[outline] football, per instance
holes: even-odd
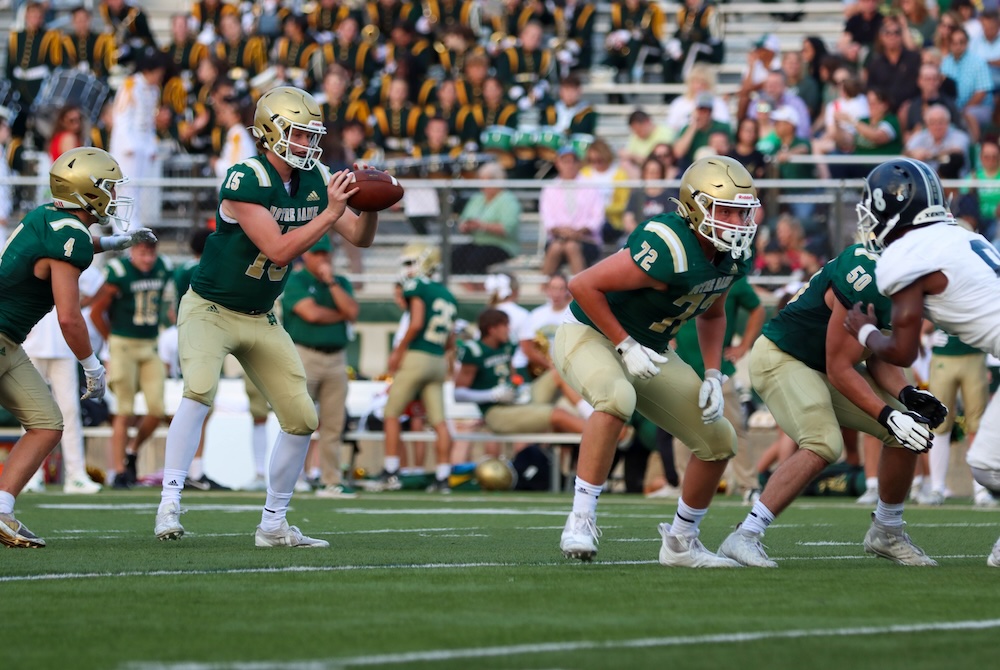
[[[356,210],[372,212],[385,210],[395,204],[403,197],[404,189],[394,177],[382,171],[373,169],[355,170],[354,175],[355,186],[360,190],[348,200],[348,205]]]

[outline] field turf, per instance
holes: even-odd
[[[186,494],[182,521],[189,533],[179,542],[158,542],[151,533],[158,492],[139,491],[90,497],[27,493],[18,499],[18,517],[49,543],[44,550],[0,550],[0,619],[4,642],[0,668],[249,669],[279,668],[524,669],[581,668],[889,669],[993,667],[1000,644],[1000,572],[984,562],[1000,531],[1000,510],[975,510],[965,500],[936,508],[909,507],[905,515],[911,537],[942,564],[937,568],[906,568],[865,556],[861,545],[871,511],[846,499],[803,499],[779,518],[764,540],[779,569],[689,570],[659,567],[657,523],[672,518],[674,503],[620,495],[602,496],[598,522],[604,533],[596,562],[584,564],[562,558],[557,541],[570,504],[569,496],[461,493],[445,496],[417,493],[369,494],[352,501],[328,501],[297,494],[289,518],[307,533],[331,541],[327,550],[256,549],[252,533],[259,520],[261,494]],[[747,510],[733,499],[720,498],[703,524],[702,539],[712,551]]]

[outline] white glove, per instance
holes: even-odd
[[[533,103],[531,98],[528,96],[524,96],[517,100],[516,105],[520,111],[526,111],[531,108]]]
[[[106,369],[98,362],[96,368],[84,369],[86,382],[86,392],[82,395],[81,400],[89,399],[100,400],[104,396],[106,388]]]
[[[649,379],[661,372],[658,365],[666,363],[668,359],[650,348],[639,344],[633,337],[629,336],[615,347],[621,357],[629,374],[641,379]]]
[[[680,40],[676,38],[671,38],[665,42],[665,50],[670,58],[674,60],[681,60],[684,54],[683,53],[682,46]]]
[[[148,228],[140,228],[127,233],[100,237],[100,243],[101,249],[105,251],[112,250],[120,251],[141,243],[147,243],[154,244],[158,241],[153,231]]]
[[[508,92],[509,97],[513,100],[517,100],[524,96],[526,92],[524,87],[517,85],[510,88]]]
[[[948,334],[944,331],[939,329],[933,331],[930,336],[930,345],[933,347],[942,347],[947,345],[949,338]]]
[[[718,369],[710,369],[705,371],[705,378],[700,389],[698,402],[702,412],[703,423],[708,424],[713,423],[723,416],[724,406],[724,398],[722,388],[725,378]]]
[[[511,386],[507,384],[499,384],[491,390],[491,398],[494,403],[501,404],[511,404],[515,401],[516,395],[515,389]]]
[[[879,422],[888,429],[893,436],[901,445],[914,452],[921,453],[928,451],[932,445],[932,434],[927,426],[928,420],[924,417],[912,411],[903,412],[886,405],[878,417]]]

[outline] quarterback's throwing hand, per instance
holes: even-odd
[[[932,429],[940,425],[948,415],[948,408],[930,392],[909,385],[903,388],[899,395],[899,399],[907,408],[927,418]]]
[[[666,357],[638,343],[633,337],[629,336],[615,347],[622,359],[628,372],[639,379],[648,379],[658,374],[660,370],[659,365],[669,361]]]
[[[928,419],[912,411],[903,412],[886,405],[881,412],[878,418],[879,422],[888,429],[893,436],[901,445],[914,452],[921,453],[928,451],[932,445],[932,435],[927,426]]]
[[[104,396],[106,388],[106,370],[102,365],[98,365],[95,369],[85,369],[86,388],[86,392],[82,395],[81,400],[91,399],[96,400],[100,400]]]
[[[723,416],[724,406],[724,399],[722,387],[725,379],[719,370],[710,369],[705,371],[705,379],[701,386],[699,394],[699,406],[702,410],[702,417],[705,424],[713,423]]]

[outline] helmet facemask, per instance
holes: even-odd
[[[755,214],[761,205],[757,197],[751,193],[738,193],[734,200],[718,199],[704,193],[692,193],[692,199],[701,212],[701,221],[696,225],[697,232],[710,241],[719,251],[727,252],[735,259],[746,259],[750,257],[752,245],[757,229]],[[737,225],[717,218],[716,214],[719,207],[738,209],[744,211]]]
[[[322,123],[317,121],[311,121],[307,124],[296,123],[284,117],[275,115],[272,120],[278,130],[280,137],[270,149],[287,163],[294,168],[305,170],[311,170],[318,162],[322,154],[319,143],[326,130]],[[297,129],[306,132],[309,136],[309,145],[304,145],[292,142],[291,137],[292,131]],[[294,152],[304,150],[306,155],[300,156]]]
[[[73,200],[54,198],[53,201],[56,206],[63,209],[81,209],[96,217],[101,225],[110,225],[123,232],[128,230],[134,206],[134,201],[132,197],[117,196],[117,187],[128,182],[128,177],[123,175],[121,179],[98,179],[91,176],[90,180],[98,192],[94,193],[90,192],[82,193],[78,191],[72,193]]]
[[[899,218],[897,214],[883,224],[872,210],[872,194],[867,183],[864,188],[864,193],[860,202],[856,206],[857,220],[857,228],[861,243],[868,252],[876,255],[881,254],[885,247],[885,238],[895,226]]]

